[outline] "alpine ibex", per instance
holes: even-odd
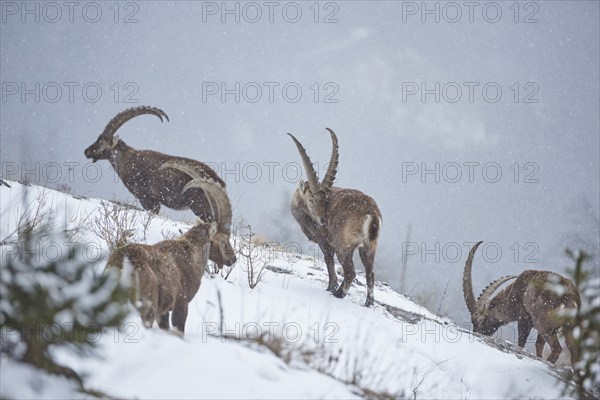
[[[186,160],[170,160],[162,165],[159,170],[169,169],[176,170],[189,176],[191,180],[186,183],[181,190],[181,196],[186,195],[186,192],[190,191],[191,198],[195,196],[194,192],[200,191],[208,195],[210,204],[212,205],[213,213],[216,217],[217,227],[217,232],[213,237],[211,244],[211,255],[213,250],[213,246],[228,246],[228,248],[223,247],[215,249],[216,254],[227,254],[229,248],[232,249],[229,240],[232,221],[232,208],[227,194],[224,187],[215,182],[204,174],[204,170],[194,162],[190,162]]]
[[[208,258],[208,249],[210,245],[210,241],[217,231],[217,224],[200,222],[178,238],[171,240],[165,240],[153,245],[137,244],[129,244],[114,250],[109,257],[106,268],[117,268],[121,273],[123,279],[130,280],[134,288],[132,297],[134,304],[140,302],[139,306],[143,323],[147,327],[151,327],[156,319],[161,329],[169,329],[169,312],[172,311],[172,325],[183,333],[188,312],[188,305],[198,291]],[[124,263],[125,259],[130,263],[131,267]]]
[[[516,276],[508,276],[497,279],[488,285],[476,301],[473,292],[471,274],[473,258],[478,247],[482,242],[480,241],[473,246],[467,258],[463,278],[463,291],[467,307],[471,315],[474,332],[492,336],[503,324],[518,321],[518,345],[523,348],[532,328],[537,328],[538,334],[535,346],[537,356],[541,358],[545,342],[550,345],[551,353],[547,360],[554,364],[562,351],[557,334],[558,330],[562,327],[573,365],[578,358],[577,349],[573,335],[573,318],[580,305],[580,296],[573,282],[556,273],[545,271],[527,270]],[[491,298],[495,291],[503,284],[512,279],[516,280]]]
[[[321,183],[319,183],[315,170],[303,146],[292,134],[287,133],[293,140],[300,154],[306,172],[308,184],[301,180],[293,196],[291,204],[291,212],[308,239],[318,244],[323,253],[329,276],[329,282],[327,290],[333,292],[336,297],[343,298],[347,294],[356,275],[353,260],[354,249],[358,248],[361,260],[365,268],[367,283],[367,296],[365,305],[370,307],[374,302],[373,288],[374,284],[374,262],[379,232],[382,221],[381,213],[376,203],[372,198],[357,190],[333,187],[339,159],[338,139],[332,129],[326,128],[331,136],[333,147],[328,169]],[[344,279],[341,285],[337,288],[337,277],[334,265],[334,253],[343,267]]]
[[[213,170],[205,164],[191,159],[173,156],[158,152],[147,150],[137,150],[129,146],[115,134],[118,129],[129,120],[137,116],[147,114],[155,115],[162,121],[169,118],[163,111],[157,108],[145,106],[141,106],[128,109],[116,115],[108,124],[95,142],[86,149],[84,153],[86,157],[94,162],[101,159],[107,159],[127,188],[140,202],[143,208],[158,214],[162,205],[177,210],[190,209],[202,220],[217,219],[212,213],[209,200],[206,193],[202,190],[195,190],[186,194],[182,193],[182,188],[191,180],[188,175],[180,171],[172,169],[159,169],[164,163],[171,161],[179,161],[194,165],[196,170],[201,172],[203,177],[225,188],[225,184]],[[230,266],[235,262],[236,258],[232,247],[229,242],[230,228],[229,224],[219,223],[220,234],[216,235],[212,244],[209,258],[220,267],[224,264]]]

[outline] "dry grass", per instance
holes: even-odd
[[[93,217],[89,227],[90,231],[106,243],[109,249],[121,247],[133,241],[146,241],[148,230],[151,222],[154,217],[152,213],[139,210],[130,204],[105,201],[101,201],[101,205],[97,214]],[[136,236],[137,228],[142,226],[142,233],[141,237]]]
[[[239,232],[238,236],[240,241],[238,251],[239,255],[244,259],[248,284],[251,289],[255,288],[261,281],[267,262],[262,256],[263,246],[254,240],[255,236],[250,225],[240,221],[238,229],[235,230]]]

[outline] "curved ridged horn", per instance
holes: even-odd
[[[503,284],[509,280],[518,278],[514,275],[512,276],[506,276],[498,279],[492,282],[482,291],[477,300],[476,304],[479,311],[484,313],[487,309],[491,297],[498,288]]]
[[[221,210],[223,206],[215,197],[212,191],[207,189],[205,186],[201,186],[195,185],[197,186],[190,185],[190,183],[194,184],[195,179],[191,179],[182,189],[181,194],[183,194],[188,190],[192,188],[198,188],[202,189],[209,203],[211,210],[212,214],[213,222],[218,222],[222,213]],[[202,180],[206,185],[210,185],[207,180]]]
[[[214,217],[215,205],[217,210],[215,219],[219,227],[219,231],[229,233],[231,228],[232,216],[231,205],[225,188],[217,181],[208,175],[202,170],[185,162],[172,160],[163,163],[159,169],[171,168],[179,170],[189,175],[192,179],[182,188],[182,194],[188,190],[194,188],[199,188],[203,190],[211,204]]]
[[[331,136],[332,142],[332,151],[331,156],[326,174],[321,183],[321,188],[325,190],[329,190],[333,185],[339,162],[339,149],[337,136],[335,134],[330,128],[326,128],[329,132]]]
[[[212,196],[217,205],[217,214],[216,223],[218,221],[219,231],[229,233],[231,229],[232,216],[231,205],[227,194],[224,188],[214,181],[194,178],[184,186],[182,193],[192,188],[201,188],[208,196]]]
[[[164,117],[168,122],[169,120],[167,114],[163,111],[157,108],[148,106],[140,106],[127,109],[121,112],[111,119],[103,131],[102,135],[110,136],[112,137],[119,128],[128,121],[133,118],[140,115],[149,114],[157,116],[162,122]]]
[[[464,271],[463,276],[463,291],[466,304],[469,312],[472,316],[477,310],[477,303],[476,303],[473,291],[471,272],[472,270],[472,264],[475,253],[482,241],[480,241],[474,245],[470,251],[466,262]]]
[[[293,140],[301,156],[303,164],[305,169],[310,190],[312,193],[316,193],[320,188],[320,186],[317,179],[317,175],[311,162],[311,161],[302,145],[292,134],[288,133],[288,134]]]

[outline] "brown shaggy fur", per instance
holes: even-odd
[[[106,268],[118,268],[122,273],[131,274],[132,280],[135,286],[133,300],[139,304],[142,319],[146,327],[151,327],[156,319],[161,329],[169,329],[169,312],[172,311],[172,325],[180,331],[184,332],[188,309],[188,305],[199,289],[202,277],[207,264],[210,241],[216,230],[216,223],[208,224],[200,222],[179,238],[171,240],[165,240],[153,245],[137,244],[129,244],[112,252],[109,258]],[[132,271],[127,271],[124,264],[125,258],[132,264]]]

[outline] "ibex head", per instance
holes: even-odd
[[[328,199],[335,177],[339,160],[339,150],[337,137],[331,129],[326,128],[330,133],[332,141],[332,153],[326,174],[321,183],[319,183],[316,172],[303,146],[292,134],[287,133],[293,140],[301,156],[308,182],[300,180],[297,192],[300,196],[302,200],[301,204],[305,211],[314,221],[320,225],[324,225],[326,220],[327,204]]]
[[[501,326],[512,319],[510,316],[504,315],[505,310],[510,309],[501,301],[506,301],[505,297],[492,299],[493,294],[501,285],[510,280],[518,278],[515,276],[508,276],[500,278],[487,285],[476,301],[474,296],[471,275],[472,266],[474,255],[482,240],[474,245],[469,254],[465,266],[463,278],[463,289],[466,305],[471,315],[471,319],[473,324],[473,331],[485,335],[491,335]]]
[[[86,157],[94,162],[100,159],[110,159],[113,150],[120,140],[115,133],[121,126],[134,117],[145,114],[151,114],[159,117],[162,122],[164,117],[168,122],[169,118],[161,109],[147,106],[141,106],[139,107],[130,108],[118,114],[112,119],[110,121],[94,143],[87,148],[84,153]]]
[[[179,170],[189,175],[192,179],[182,189],[182,195],[189,190],[196,188],[203,190],[210,204],[214,220],[217,224],[218,229],[211,238],[211,245],[209,259],[220,266],[224,265],[231,266],[236,262],[236,258],[234,250],[230,243],[230,237],[232,217],[231,205],[227,194],[224,187],[209,176],[204,171],[182,161],[168,161],[162,165],[159,169],[171,168]]]

